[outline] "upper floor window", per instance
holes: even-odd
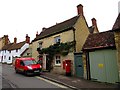
[[[8,52],[11,53],[11,51]]]
[[[16,52],[18,52],[18,49],[16,49]]]
[[[54,37],[55,43],[60,43],[61,39],[60,36],[56,36],[55,39]]]
[[[38,42],[38,48],[41,49],[42,49],[42,46],[43,42]]]

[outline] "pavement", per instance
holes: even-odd
[[[56,74],[48,72],[42,72],[40,76],[41,77],[52,81],[66,86],[70,88],[75,90],[84,89],[94,89],[92,88],[96,89],[96,88],[101,90],[101,89],[105,88],[103,89],[107,88],[105,89],[110,89],[115,90],[120,88],[118,84],[103,83],[101,82],[87,80],[85,79],[72,76],[68,76],[64,75]]]

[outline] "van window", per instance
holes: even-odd
[[[37,64],[38,63],[34,60],[27,60],[23,61],[25,65]]]
[[[24,66],[24,65],[23,61],[20,61],[20,65],[23,66]]]

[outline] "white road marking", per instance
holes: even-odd
[[[68,88],[68,87],[58,84],[49,80],[36,76],[36,78],[41,79],[39,80],[43,80],[47,82],[57,86],[61,88]]]

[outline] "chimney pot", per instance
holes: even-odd
[[[26,43],[28,43],[29,45],[30,41],[30,36],[29,38],[28,34],[26,34]]]
[[[36,38],[38,35],[38,30],[36,33]]]
[[[15,36],[14,40],[14,44],[18,43],[17,42],[17,38]]]
[[[5,41],[5,45],[7,45],[9,41],[8,36],[9,35],[4,35]]]
[[[83,16],[84,15],[83,10],[83,6],[84,5],[80,4],[77,6],[77,10],[78,14],[79,15]]]
[[[46,28],[44,26],[42,29],[42,32],[46,30]]]

